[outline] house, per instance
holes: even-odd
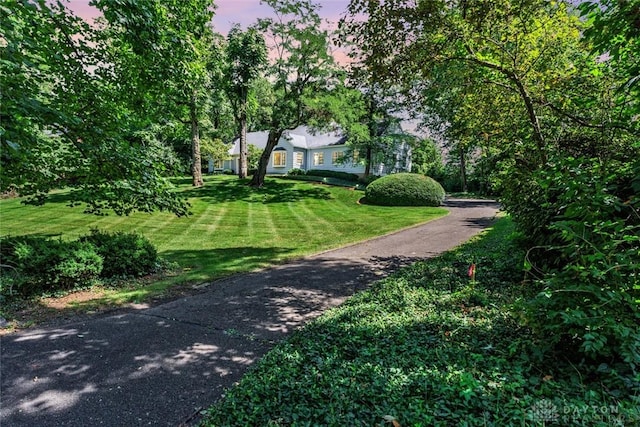
[[[365,165],[357,151],[348,146],[346,136],[336,132],[315,132],[304,125],[289,131],[285,131],[273,151],[267,169],[267,174],[271,175],[286,174],[293,169],[309,170],[314,169],[331,170],[363,175],[365,171]],[[371,174],[382,175],[395,172],[409,171],[411,167],[411,147],[405,142],[399,142],[394,153],[386,158],[386,164],[381,161],[373,164],[371,168]],[[211,172],[215,169],[230,170],[236,174],[239,168],[239,138],[235,138],[229,151],[230,159],[222,161],[218,160],[209,166]],[[266,145],[269,132],[262,131],[247,133],[247,144],[256,146],[262,151]],[[349,159],[344,159],[347,154],[351,155]]]

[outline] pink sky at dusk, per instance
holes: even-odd
[[[221,33],[226,34],[233,24],[238,23],[244,28],[256,22],[256,19],[260,17],[268,17],[271,13],[271,8],[267,5],[260,3],[260,0],[215,0],[217,7],[213,21],[215,30]],[[316,2],[322,6],[319,12],[322,18],[335,24],[344,13],[349,3],[349,0],[321,0]],[[69,0],[66,4],[75,14],[87,20],[91,20],[99,16],[99,12],[94,8],[89,5],[90,0]]]

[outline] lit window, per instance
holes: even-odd
[[[322,152],[315,152],[313,158],[313,162],[314,166],[321,165],[325,164],[324,163],[324,153]]]
[[[294,168],[302,168],[303,162],[303,153],[298,151],[294,153]]]
[[[353,157],[352,161],[354,164],[358,162],[359,160],[359,151],[356,149],[354,149],[353,152]]]
[[[285,167],[286,165],[286,151],[274,151],[273,156],[273,167]]]
[[[336,164],[340,162],[341,162],[342,157],[343,159],[344,152],[340,151],[333,151],[332,156],[332,164]]]

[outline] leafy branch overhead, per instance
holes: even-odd
[[[26,197],[25,203],[45,203],[51,190],[66,187],[72,188],[71,201],[85,204],[87,211],[98,213],[110,208],[120,215],[134,211],[170,210],[180,216],[187,212],[187,205],[172,192],[170,184],[165,180],[167,159],[172,154],[161,145],[146,146],[135,136],[142,120],[132,109],[124,91],[120,90],[123,81],[115,68],[105,33],[72,15],[60,3],[8,1],[0,8],[3,37],[2,51],[3,66],[1,115],[2,119],[0,191],[13,190]]]

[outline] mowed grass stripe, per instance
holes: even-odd
[[[254,238],[270,239],[275,235],[277,235],[276,229],[273,223],[269,208],[263,204],[259,203],[248,203],[248,231],[252,234]]]
[[[193,220],[187,222],[186,227],[180,237],[189,238],[198,237],[202,241],[207,241],[208,239],[213,233],[217,227],[221,218],[219,214],[220,210],[218,206],[208,204]],[[181,239],[176,239],[177,243],[181,241]]]
[[[287,207],[290,214],[291,220],[287,231],[291,233],[291,232],[296,233],[302,229],[306,231],[305,235],[313,237],[318,234],[319,230],[317,226],[312,225],[313,223],[312,218],[308,218],[300,212],[301,208],[301,203],[293,203],[289,202],[291,203],[287,203]]]

